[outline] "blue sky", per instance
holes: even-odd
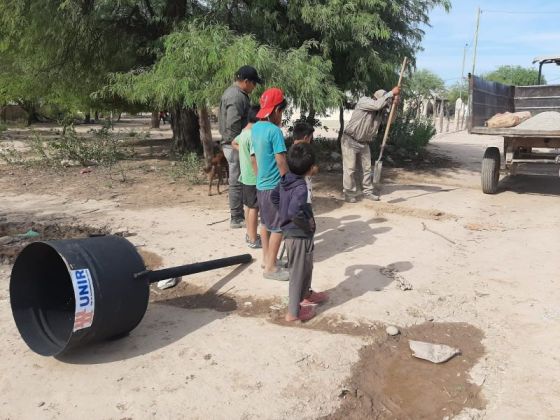
[[[467,57],[465,67],[465,75],[472,70],[475,25],[476,21],[476,10],[479,5],[482,10],[479,34],[476,70],[477,74],[491,71],[501,65],[513,65],[532,66],[532,61],[535,56],[560,54],[560,0],[526,0],[522,1],[490,0],[452,0],[452,10],[448,14],[440,8],[431,13],[431,28],[427,28],[423,44],[424,51],[417,55],[417,69],[426,68],[441,76],[448,85],[455,83],[461,76],[464,46],[468,42]],[[543,67],[543,71],[549,83],[560,83],[560,66],[549,64]]]

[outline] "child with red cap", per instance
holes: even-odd
[[[260,99],[261,110],[257,113],[258,122],[253,125],[252,132],[251,155],[257,169],[257,199],[261,216],[261,236],[264,264],[264,278],[274,280],[289,281],[289,272],[277,267],[277,256],[283,237],[278,212],[271,200],[271,194],[280,182],[281,176],[285,175],[288,171],[286,156],[287,151],[283,134],[280,128],[282,121],[282,114],[287,105],[283,91],[278,88],[270,88],[263,93]]]

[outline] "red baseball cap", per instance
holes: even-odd
[[[260,98],[260,103],[261,109],[257,114],[257,118],[262,119],[266,118],[274,111],[275,107],[281,104],[285,100],[283,91],[278,88],[274,87],[268,89],[264,92]]]

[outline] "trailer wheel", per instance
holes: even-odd
[[[483,158],[482,163],[481,180],[483,193],[488,194],[495,194],[497,191],[500,172],[500,150],[496,147],[490,147],[486,149]]]

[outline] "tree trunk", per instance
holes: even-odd
[[[26,109],[26,110],[28,114],[27,122],[27,126],[29,126],[35,123],[39,122],[39,115],[36,109],[33,105],[30,105],[28,109]]]
[[[34,123],[40,122],[39,121],[37,112],[33,109],[29,109],[31,110],[28,110],[27,126],[30,126]]]
[[[207,167],[210,166],[211,160],[213,156],[213,152],[214,144],[212,136],[210,119],[207,107],[200,107],[199,110],[199,116],[200,136],[202,144],[204,155],[205,163]]]
[[[344,106],[340,106],[339,111],[339,122],[340,126],[339,127],[339,131],[337,141],[339,145],[340,145],[344,129]]]
[[[152,129],[156,128],[160,128],[160,123],[159,112],[157,111],[152,111],[151,116],[151,127]]]
[[[172,0],[167,2],[165,13],[166,18],[169,20],[172,25],[177,23],[184,19],[187,13],[187,0]]]
[[[35,102],[29,101],[21,101],[23,102],[18,102],[19,106],[27,113],[27,126],[29,126],[33,123],[39,122],[38,116],[37,109]]]
[[[306,119],[307,121],[307,123],[311,124],[313,127],[315,124],[316,112],[313,106],[310,106],[309,113]]]
[[[201,149],[198,116],[194,108],[175,107],[171,112],[171,124],[173,133],[172,142],[172,151],[179,154],[182,154],[188,151],[196,151]]]

